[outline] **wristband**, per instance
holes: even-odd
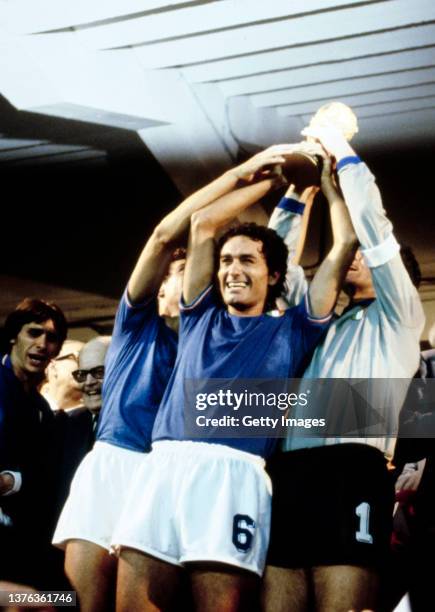
[[[299,201],[294,198],[289,198],[284,196],[280,201],[276,207],[284,210],[301,215],[303,214],[305,208],[305,204]]]
[[[356,156],[348,156],[344,157],[337,162],[337,166],[336,167],[338,173],[342,168],[343,168],[348,165],[355,165],[361,163],[361,161],[360,157],[355,155]]]
[[[391,233],[385,241],[373,247],[365,249],[361,249],[361,252],[364,258],[366,265],[370,268],[374,268],[383,265],[395,257],[400,250],[400,246],[392,233]]]

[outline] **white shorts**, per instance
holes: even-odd
[[[69,496],[61,513],[53,538],[53,544],[63,549],[68,540],[75,539],[87,540],[109,550],[112,539],[114,529],[119,519],[131,481],[139,464],[143,461],[144,453],[126,449],[102,442],[96,442],[92,451],[85,456],[78,469],[72,482]]]
[[[271,482],[264,469],[264,460],[256,455],[240,451],[224,445],[184,441],[162,441],[154,444],[152,452],[147,455],[137,473],[112,541],[115,550],[125,547],[133,548],[175,565],[182,565],[189,562],[212,561],[239,567],[262,575],[269,541],[271,502]]]

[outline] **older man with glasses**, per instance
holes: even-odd
[[[82,400],[80,407],[56,411],[55,415],[57,431],[57,441],[59,449],[59,473],[56,506],[56,516],[58,516],[67,498],[72,480],[77,469],[84,456],[92,449],[95,441],[95,435],[97,422],[102,403],[102,387],[104,375],[104,363],[106,352],[110,342],[110,336],[99,336],[84,344],[78,354],[78,359],[75,363],[75,369],[69,372],[71,379],[80,393]]]
[[[84,407],[92,414],[94,427],[102,404],[102,388],[104,376],[104,363],[107,350],[110,343],[110,336],[99,336],[86,343],[79,354],[78,368],[72,372],[73,379],[81,386]]]

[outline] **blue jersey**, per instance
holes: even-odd
[[[151,434],[157,410],[175,362],[177,347],[177,336],[157,314],[155,299],[141,306],[130,306],[125,293],[121,300],[116,317],[113,334],[106,358],[103,391],[103,407],[100,415],[97,433],[97,440],[132,450],[145,452],[150,450]]]
[[[284,379],[294,377],[299,373],[304,360],[321,338],[330,318],[315,319],[308,314],[305,299],[296,307],[288,310],[276,317],[268,314],[252,317],[242,317],[229,314],[225,308],[216,304],[211,287],[190,306],[182,306],[180,318],[179,353],[174,371],[166,389],[153,431],[153,441],[166,439],[173,440],[189,439],[184,436],[184,379],[236,379],[261,378]],[[263,438],[240,438],[214,439],[206,438],[205,442],[221,443],[244,451],[267,457],[273,449],[275,441]]]

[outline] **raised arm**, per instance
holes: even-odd
[[[186,304],[193,302],[212,281],[214,270],[214,240],[217,232],[250,206],[266,195],[269,191],[283,185],[283,177],[265,173],[266,177],[250,185],[236,189],[218,199],[208,206],[198,211],[192,215],[187,259],[183,285],[183,296]],[[250,159],[251,174],[261,178],[262,169],[285,162],[285,158],[276,153],[276,149],[272,147]]]
[[[373,175],[338,130],[327,126],[314,132],[310,128],[310,135],[321,140],[324,147],[336,158],[339,181],[365,261],[371,271],[378,305],[390,322],[400,326],[417,329],[423,328],[424,316],[418,293],[409,276],[399,254],[400,246],[394,237],[392,225],[383,208],[381,196]]]
[[[332,169],[332,159],[327,155],[324,159],[321,183],[321,188],[326,198],[329,208],[331,221],[333,240],[332,248],[326,256],[315,275],[309,289],[309,299],[312,314],[316,317],[323,317],[330,313],[336,302],[347,270],[353,259],[357,246],[357,240],[346,205],[335,184]]]
[[[266,159],[268,164],[282,163],[281,152],[288,151],[288,145],[276,145],[256,155],[233,169],[229,170],[212,182],[191,195],[161,221],[154,230],[139,257],[128,283],[128,293],[131,303],[141,303],[148,297],[156,293],[161,284],[175,246],[188,230],[191,217],[194,213],[233,190],[240,184],[247,184],[256,179],[256,175],[265,164]]]

